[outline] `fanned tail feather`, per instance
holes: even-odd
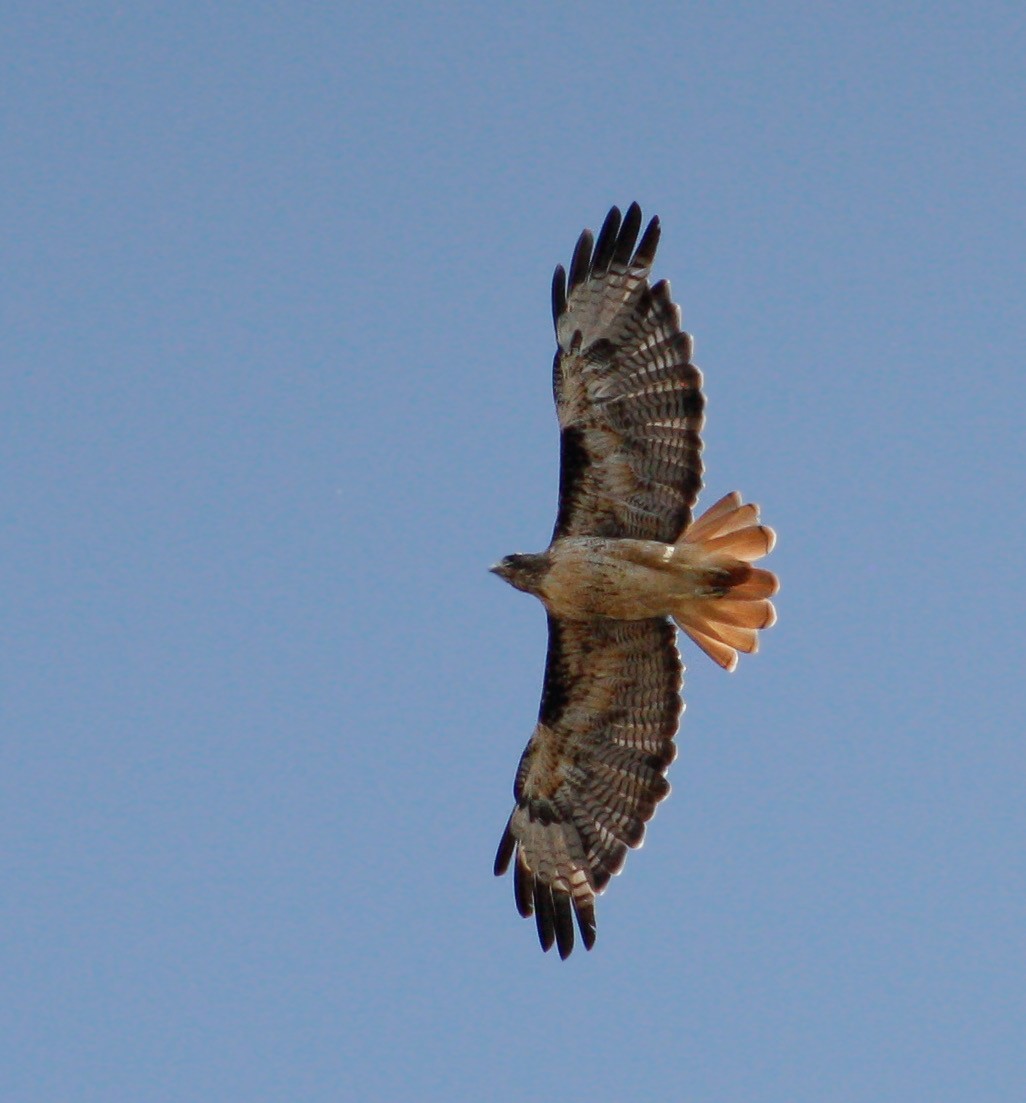
[[[739,652],[754,653],[758,648],[758,630],[772,626],[777,616],[770,598],[779,590],[776,574],[750,564],[770,553],[776,541],[773,529],[759,523],[759,508],[754,503],[742,504],[740,493],[732,492],[717,502],[683,532],[675,547],[675,555],[698,580],[696,590],[681,598],[673,612],[675,622],[702,650],[724,669],[735,670]]]

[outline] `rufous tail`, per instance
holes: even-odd
[[[738,652],[753,653],[758,650],[758,631],[774,624],[776,616],[770,597],[778,591],[779,583],[774,573],[751,564],[770,552],[776,542],[773,529],[759,523],[759,508],[754,503],[742,504],[740,493],[732,492],[713,505],[683,531],[674,548],[674,559],[687,563],[697,582],[694,591],[679,599],[672,612],[677,625],[708,655],[724,669],[734,671],[738,661]]]

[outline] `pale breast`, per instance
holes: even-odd
[[[601,616],[624,620],[638,620],[667,614],[672,580],[664,565],[671,550],[669,546],[653,541],[591,537],[570,537],[556,540],[549,549],[550,566],[542,587],[541,599],[552,614],[570,619],[584,619]]]

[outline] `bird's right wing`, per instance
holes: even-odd
[[[550,616],[548,651],[539,721],[521,759],[514,786],[515,805],[497,852],[494,872],[501,876],[513,859],[516,908],[523,917],[535,915],[541,945],[546,951],[555,943],[564,959],[574,945],[574,913],[584,943],[590,950],[595,938],[594,898],[623,865],[628,848],[640,846],[647,822],[670,789],[664,775],[675,754],[674,738],[681,710],[682,665],[675,645],[676,631],[665,618],[626,622],[605,620],[565,621]]]

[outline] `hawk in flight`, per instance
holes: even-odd
[[[734,670],[739,652],[755,652],[758,630],[774,623],[775,574],[752,565],[773,548],[773,530],[759,523],[758,507],[730,493],[693,522],[692,509],[702,484],[703,381],[666,280],[650,285],[649,276],[661,229],[654,217],[641,235],[641,209],[633,203],[623,218],[614,206],[595,240],[588,229],[579,236],[568,273],[557,266],[551,292],[557,342],[552,384],[562,440],[558,514],[549,548],[539,554],[510,554],[491,569],[506,582],[541,599],[548,615],[548,649],[538,722],[515,773],[514,807],[497,850],[494,873],[503,875],[512,861],[515,902],[521,917],[535,916],[541,946],[566,958],[574,946],[574,918],[588,950],[596,940],[595,899],[643,837],[646,823],[670,790],[665,774],[675,755],[683,668],[675,643],[678,627],[723,669]]]

